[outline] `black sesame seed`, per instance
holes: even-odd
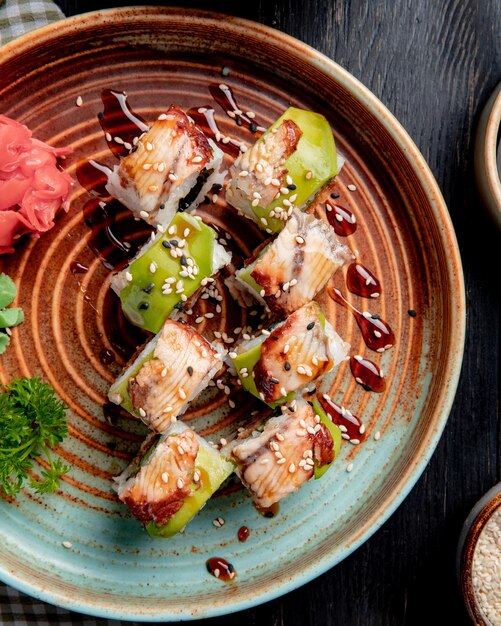
[[[242,121],[240,117],[241,116],[237,116],[235,120],[237,125],[240,126],[242,126]]]
[[[164,210],[165,208],[165,204],[163,203],[159,205],[159,210]]]
[[[178,211],[180,212],[184,212],[190,206],[190,202],[188,200],[184,199],[183,199],[179,201],[178,207]]]
[[[414,317],[416,317],[417,314],[415,310],[411,309],[409,310],[408,311],[409,316]]]
[[[216,192],[218,192],[222,190],[223,186],[221,184],[215,183],[214,185],[213,183],[212,189]]]
[[[257,125],[253,122],[251,122],[249,126],[249,129],[251,133],[255,133],[257,130]]]
[[[184,312],[184,304],[183,302],[179,302],[174,305],[174,307],[175,309],[182,312],[183,310]]]
[[[380,318],[379,314],[372,314],[371,317],[371,319],[379,320]]]
[[[171,242],[170,243],[174,246],[178,246],[178,241],[177,239],[173,239],[169,241]]]
[[[141,302],[139,305],[139,309],[144,310],[148,309],[149,308],[149,304],[146,302]]]
[[[284,368],[286,371],[290,371],[291,367],[290,363],[287,360],[284,364]]]
[[[315,325],[315,322],[310,322],[307,326],[306,328],[308,331],[313,329]]]
[[[168,249],[172,248],[172,244],[168,241],[163,241],[162,243],[163,247],[167,248]]]
[[[191,376],[193,375],[193,367],[189,366],[187,367],[187,371],[190,377]]]
[[[104,116],[105,117],[103,112],[99,112],[98,115],[99,120],[102,120],[100,121],[104,120]]]
[[[270,384],[275,384],[273,385],[279,384],[279,380],[275,378],[273,378],[273,377],[269,379]]]
[[[310,396],[316,393],[316,387],[311,388],[313,389],[307,391],[307,394]]]
[[[187,259],[185,255],[182,255],[180,258],[180,263],[182,266],[186,266],[187,264]]]
[[[365,389],[364,390],[369,392],[373,391],[372,387],[364,383],[363,382],[361,386]]]
[[[294,184],[289,184],[291,185],[287,185],[287,188],[292,191],[296,190],[297,188],[298,187]]]
[[[143,292],[147,293],[148,295],[152,291],[154,287],[154,283],[151,283],[144,288],[143,287]]]
[[[268,511],[264,513],[264,517],[267,518],[273,518],[275,515],[273,511]]]
[[[336,192],[334,192],[330,194],[330,196],[332,199],[336,199],[340,197],[340,194]]]
[[[227,568],[230,573],[232,573],[234,570],[234,566],[230,563],[228,563]]]

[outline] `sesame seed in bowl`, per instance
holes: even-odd
[[[501,483],[498,483],[480,499],[470,513],[464,524],[459,543],[457,557],[459,580],[466,607],[474,623],[478,626],[501,626]]]

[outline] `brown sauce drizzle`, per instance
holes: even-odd
[[[335,203],[327,202],[326,205],[326,214],[329,222],[338,236],[348,236],[354,233],[357,228],[357,223],[355,215],[349,210]]]
[[[98,116],[102,128],[105,134],[109,149],[118,158],[123,157],[130,153],[131,149],[134,145],[134,141],[143,133],[149,130],[149,127],[141,116],[132,111],[128,103],[126,93],[109,89],[104,89],[101,94],[104,109],[103,113]],[[115,141],[118,137],[119,142]]]
[[[380,393],[384,391],[386,387],[386,382],[380,369],[375,363],[358,355],[350,358],[350,365],[351,371],[357,383],[359,383],[365,390]]]
[[[76,175],[80,185],[86,189],[92,196],[109,197],[109,194],[105,187],[108,180],[108,175],[113,172],[110,168],[103,164],[91,159],[91,160],[79,163],[76,169]]]
[[[380,296],[382,290],[380,281],[375,277],[373,273],[360,263],[354,262],[349,265],[346,278],[348,289],[355,294],[364,297],[376,298]]]
[[[325,394],[319,397],[319,401],[323,409],[334,423],[339,427],[342,432],[343,439],[350,440],[354,443],[358,443],[365,439],[366,435],[366,429],[359,417],[353,414],[348,410],[334,402]]]
[[[250,531],[248,527],[247,526],[244,526],[240,527],[237,534],[239,542],[246,542],[248,538],[250,535]]]
[[[364,341],[369,348],[378,352],[383,352],[393,346],[395,342],[395,337],[393,332],[389,325],[376,314],[371,314],[367,312],[362,312],[345,299],[339,289],[329,286],[328,291],[329,296],[348,310],[352,312],[361,331]]]
[[[229,117],[234,120],[237,125],[245,127],[258,138],[266,128],[261,127],[241,109],[236,100],[234,93],[228,85],[217,83],[210,83],[209,90],[213,98],[226,114]]]
[[[218,557],[211,557],[206,562],[206,567],[208,572],[212,575],[221,580],[225,582],[231,582],[236,576],[236,572],[232,564],[225,559]]]
[[[235,158],[240,154],[240,149],[241,143],[233,138],[225,136],[220,130],[217,124],[214,113],[214,109],[209,107],[195,107],[186,112],[209,138],[214,140],[225,153]]]

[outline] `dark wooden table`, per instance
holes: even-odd
[[[501,0],[258,0],[237,3],[220,0],[183,2],[179,0],[173,4],[213,9],[253,19],[287,32],[331,57],[367,85],[397,117],[423,152],[442,190],[454,221],[463,260],[468,302],[468,330],[462,375],[455,404],[444,434],[428,468],[401,507],[373,537],[346,560],[320,578],[282,598],[239,614],[207,621],[203,624],[234,625],[368,626],[427,625],[460,626],[470,624],[456,584],[455,549],[463,521],[478,498],[501,478],[500,416],[499,412],[500,300],[501,281],[499,277],[501,234],[485,214],[474,185],[472,155],[474,134],[478,116],[490,93],[501,79]],[[134,3],[105,0],[57,0],[66,15]]]

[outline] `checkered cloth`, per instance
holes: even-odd
[[[45,25],[50,22],[60,19],[65,16],[54,3],[49,0],[0,0],[0,45],[3,45],[12,39],[25,33],[35,28]]]
[[[121,626],[131,626],[131,622],[126,622],[103,619],[96,619],[80,614],[61,609],[34,599],[0,582],[0,625],[16,624],[14,626]],[[0,0],[0,44],[4,44],[12,39],[33,29],[64,17],[59,8],[49,0]]]

